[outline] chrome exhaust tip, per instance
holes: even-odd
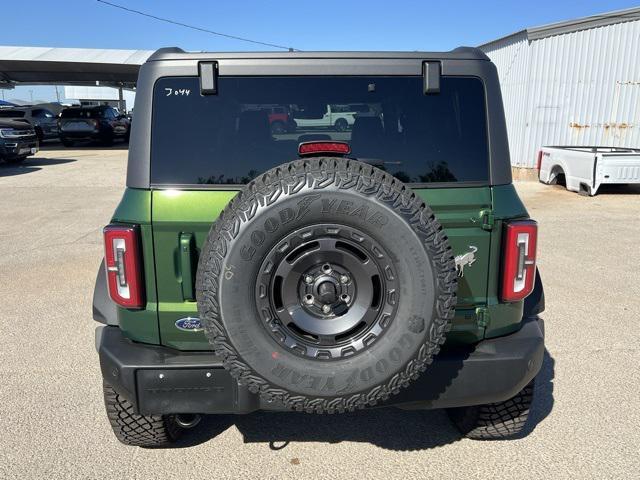
[[[195,427],[201,420],[201,415],[197,414],[181,414],[175,416],[175,421],[181,428],[186,429],[190,429]]]

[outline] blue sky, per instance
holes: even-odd
[[[528,27],[637,6],[640,2],[617,0],[525,1],[478,1],[462,0],[454,2],[387,0],[325,0],[321,1],[297,0],[218,0],[212,1],[166,0],[108,0],[115,3],[178,21],[225,33],[307,50],[448,50],[460,45],[473,46]],[[166,46],[179,46],[187,50],[235,51],[246,50],[265,50],[269,48],[206,34],[132,14],[91,0],[30,0],[0,4],[2,23],[0,30],[0,45],[141,49],[154,49]],[[54,87],[20,87],[12,91],[4,91],[5,98],[29,98],[32,89],[34,98],[55,99]]]

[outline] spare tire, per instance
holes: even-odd
[[[233,377],[268,402],[279,402],[286,407],[307,412],[341,412],[379,403],[406,386],[428,367],[444,340],[456,305],[457,278],[454,259],[448,240],[428,206],[408,186],[379,169],[357,161],[339,158],[315,158],[295,161],[273,169],[246,185],[223,211],[211,229],[202,250],[197,273],[197,297],[199,313],[207,337]]]

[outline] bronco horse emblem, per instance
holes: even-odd
[[[455,256],[455,262],[458,273],[458,277],[462,277],[464,274],[464,266],[471,266],[476,260],[475,254],[478,250],[477,247],[471,245],[468,247],[472,250],[463,254]]]

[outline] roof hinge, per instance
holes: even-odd
[[[217,95],[218,62],[214,61],[210,61],[208,62],[199,62],[198,66],[200,82],[200,91],[201,95]]]
[[[490,231],[494,228],[495,218],[493,211],[489,209],[485,209],[480,211],[479,216],[481,224],[481,228],[484,230]]]
[[[424,61],[423,64],[423,84],[424,94],[430,94],[439,93],[440,90],[441,65],[440,61]]]
[[[484,307],[479,307],[475,309],[476,315],[476,323],[479,328],[486,328],[489,324],[490,318],[488,308]]]

